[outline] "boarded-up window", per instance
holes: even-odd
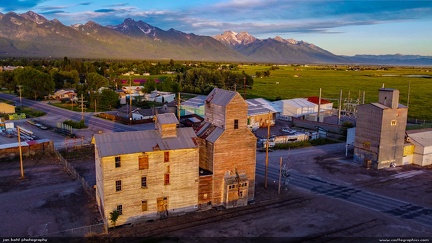
[[[117,205],[117,211],[119,215],[122,215],[122,205]]]
[[[121,160],[120,156],[116,156],[115,159],[115,166],[116,168],[121,167]]]
[[[147,211],[148,210],[147,207],[147,200],[143,200],[142,203],[142,211]]]
[[[170,175],[168,174],[164,174],[164,185],[169,185],[170,183]]]
[[[141,177],[141,187],[143,188],[147,188],[147,178],[144,176],[145,177]]]
[[[117,180],[115,183],[116,189],[116,191],[121,191],[121,180]]]
[[[238,129],[239,128],[238,119],[235,119],[234,122],[234,129]]]
[[[169,162],[169,151],[165,151],[164,154],[164,162]]]
[[[148,155],[143,155],[139,157],[139,170],[148,169],[149,167],[149,160]]]

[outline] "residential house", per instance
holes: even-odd
[[[160,103],[169,103],[175,100],[175,94],[170,92],[166,92],[154,90],[149,94],[145,94],[145,99],[148,101],[152,101]]]
[[[52,94],[52,98],[60,100],[64,99],[71,100],[75,100],[77,99],[77,95],[75,91],[76,90],[70,89],[62,89],[55,91],[53,95]]]
[[[256,152],[256,138],[252,133],[247,126],[248,108],[248,104],[239,93],[215,88],[207,97],[205,101],[205,119],[202,125],[197,129],[197,133],[200,143],[200,159],[199,163],[200,169],[199,203],[201,207],[206,205],[217,206],[221,205],[228,208],[247,205],[248,201],[254,200],[255,182]]]
[[[106,223],[112,226],[110,219],[110,213],[116,210],[120,213],[117,225],[135,222],[139,220],[170,216],[196,210],[198,206],[199,166],[199,151],[196,134],[191,127],[177,128],[178,121],[173,113],[156,115],[156,130],[95,134],[93,140],[95,148],[96,190],[96,200]]]

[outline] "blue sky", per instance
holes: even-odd
[[[124,19],[129,18],[142,21],[165,30],[172,28],[184,32],[212,36],[222,33],[226,30],[231,30],[237,32],[245,31],[260,39],[271,38],[278,36],[307,41],[338,55],[371,54],[415,54],[432,56],[432,0],[383,0],[379,1],[371,0],[350,0],[346,1],[322,0],[187,0],[139,0],[135,1],[87,0],[70,1],[60,0],[0,0],[0,12],[5,13],[12,11],[18,13],[23,13],[30,10],[40,14],[50,20],[56,18],[66,25],[94,21],[102,25],[117,25],[122,23]]]

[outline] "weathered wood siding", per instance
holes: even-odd
[[[212,175],[203,175],[205,176],[200,176],[199,179],[198,203],[201,207],[205,207],[212,199]]]
[[[226,117],[226,112],[225,107],[218,105],[206,102],[205,109],[206,110],[205,117],[205,121],[209,122],[215,125],[224,129],[225,129],[226,123],[225,119]],[[247,108],[247,103],[246,106]]]
[[[139,158],[143,153],[121,155],[121,167],[115,168],[115,156],[107,157],[102,158],[102,165],[101,169],[104,180],[96,183],[102,183],[104,202],[105,216],[109,218],[109,213],[116,209],[117,205],[122,205],[123,209],[123,213],[119,218],[117,224],[122,224],[146,217],[152,218],[157,217],[157,198],[168,197],[167,209],[170,214],[188,210],[194,210],[198,204],[198,194],[199,178],[198,174],[199,154],[198,148],[191,149],[169,150],[169,162],[164,162],[164,151],[155,151],[146,153],[149,157],[149,169],[139,170]],[[141,188],[141,179],[144,175],[147,179],[147,188]],[[122,191],[116,191],[116,181],[121,179]],[[164,175],[169,173],[169,185],[164,185]],[[147,200],[147,211],[142,211],[142,201]]]
[[[200,153],[200,165],[199,163],[200,168],[210,171],[213,171],[213,158],[214,144],[204,139],[199,139]]]
[[[162,138],[169,137],[175,137],[177,135],[177,131],[176,124],[162,124],[161,126],[160,124],[159,133],[161,134]]]
[[[233,174],[236,172],[245,172],[249,180],[248,200],[254,200],[255,177],[256,157],[256,138],[247,127],[247,104],[239,94],[237,94],[226,107],[225,118],[226,125],[225,131],[214,144],[213,181],[213,196],[212,203],[215,205],[219,205],[223,203],[224,184],[224,177],[227,172]],[[234,120],[238,120],[238,129],[234,129]]]

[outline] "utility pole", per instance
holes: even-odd
[[[19,178],[24,179],[24,170],[23,166],[22,153],[21,141],[20,136],[21,130],[20,132],[20,128],[21,127],[17,126],[18,138],[19,149],[20,161],[21,177]]]
[[[20,106],[22,106],[22,85],[18,85],[20,98]]]
[[[244,98],[246,101],[246,75],[244,78]]]
[[[268,112],[267,128],[268,128],[267,134],[266,147],[266,152],[265,169],[265,188],[267,188],[268,172],[268,157],[269,147],[270,129],[270,112]]]
[[[410,98],[410,82],[409,80],[408,89],[407,103],[407,107],[408,109],[410,102],[409,104]]]
[[[180,120],[180,114],[181,114],[180,110],[181,106],[180,99],[180,92],[178,92],[178,96],[177,107],[177,115],[179,122]]]
[[[279,179],[278,194],[280,194],[281,186],[282,169],[282,157],[280,157],[280,164]]]
[[[321,94],[322,90],[320,87],[319,92],[318,106],[317,121],[318,122],[320,122],[320,112],[321,98]]]
[[[129,115],[130,123],[132,122],[132,93],[131,82],[131,78],[129,75],[130,87],[129,91],[130,97],[129,95],[130,101],[129,107],[130,109]]]
[[[341,113],[342,97],[342,90],[341,88],[340,93],[338,108],[338,125],[341,125]]]
[[[79,101],[81,104],[80,106],[82,115],[82,119],[84,122],[84,101],[83,94],[81,94],[81,97]]]

